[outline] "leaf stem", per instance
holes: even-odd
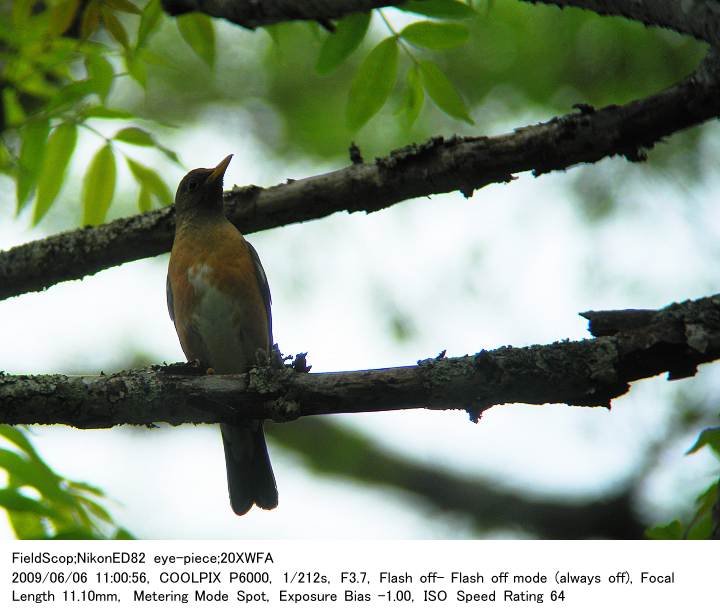
[[[389,30],[396,38],[400,46],[409,57],[415,65],[419,65],[419,63],[410,49],[385,15],[382,9],[376,9],[376,11],[380,16],[383,21]]]

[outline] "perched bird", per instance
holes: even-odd
[[[199,360],[201,365],[219,374],[242,373],[258,362],[258,356],[269,354],[272,344],[271,298],[267,279],[257,253],[225,215],[223,209],[223,177],[231,159],[231,154],[211,170],[202,168],[191,170],[179,184],[175,198],[176,226],[167,279],[167,299],[170,316],[174,323],[184,354],[189,361]],[[229,494],[232,508],[237,515],[245,514],[254,504],[263,509],[274,509],[278,502],[278,494],[264,436],[262,421],[248,420],[240,425],[220,425],[225,454]]]

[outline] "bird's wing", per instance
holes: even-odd
[[[271,295],[268,281],[258,254],[252,245],[246,241],[254,267],[255,274],[259,287],[266,311],[268,323],[268,330],[270,341],[270,348],[273,344],[272,326],[271,303]]]
[[[166,278],[166,294],[167,304],[169,315],[172,321],[175,322],[174,309],[173,296],[169,274]]]

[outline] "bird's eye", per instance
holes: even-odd
[[[189,192],[194,191],[197,187],[197,182],[193,180],[192,180],[188,182],[187,187],[187,191]]]

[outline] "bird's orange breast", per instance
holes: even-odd
[[[169,276],[173,299],[176,329],[184,352],[189,361],[197,359],[221,373],[242,372],[255,362],[258,349],[268,352],[270,336],[267,312],[258,283],[254,264],[246,242],[238,230],[225,219],[216,223],[178,228],[170,259]]]

